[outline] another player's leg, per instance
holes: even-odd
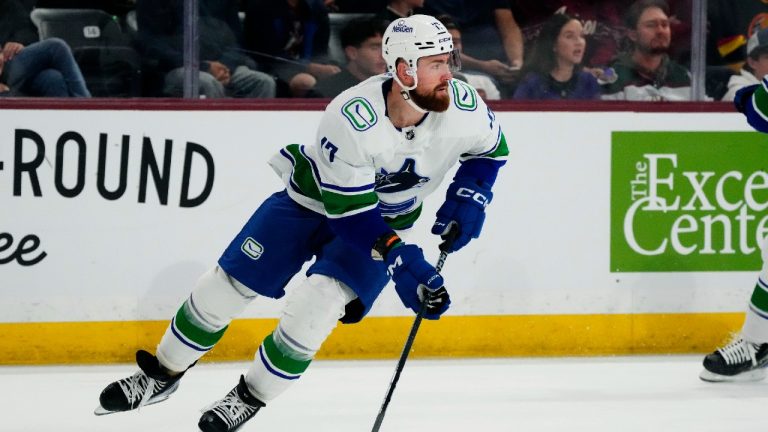
[[[204,412],[199,422],[200,429],[204,432],[230,432],[239,428],[269,402],[283,392],[302,375],[323,343],[345,312],[345,305],[356,297],[355,293],[344,284],[333,278],[315,274],[303,282],[291,295],[284,309],[278,325],[272,334],[268,335],[259,347],[253,363],[245,376],[241,376],[238,384],[222,399],[213,403]]]
[[[703,380],[713,382],[753,381],[765,379],[768,362],[768,237],[763,247],[763,255],[764,265],[752,294],[741,334],[727,345],[706,356],[703,363],[704,369],[699,376]]]
[[[143,350],[137,352],[136,357],[139,370],[131,376],[112,383],[103,390],[99,398],[100,404],[95,413],[99,415],[131,410],[165,400],[177,389],[181,378],[187,369],[212,348],[219,341],[232,319],[240,314],[257,294],[227,275],[222,269],[217,266],[204,274],[198,281],[196,286],[190,296],[182,305],[168,327],[157,348],[157,357]]]

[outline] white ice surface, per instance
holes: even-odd
[[[698,380],[701,356],[464,360],[408,360],[380,431],[432,431],[436,432],[535,431],[644,432],[671,431],[719,432],[764,430],[766,422],[762,418],[768,405],[768,383],[734,384],[709,384]],[[200,409],[226,394],[247,369],[248,363],[200,364],[188,372],[176,394],[166,401],[134,412],[95,417],[93,413],[101,389],[110,382],[133,373],[134,365],[51,367],[0,367],[0,432],[102,432],[195,431]],[[370,431],[397,362],[393,361],[316,361],[295,385],[257,414],[241,431],[266,431],[353,432]]]

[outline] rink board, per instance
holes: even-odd
[[[426,327],[418,338],[418,356],[482,356],[689,352],[706,351],[738,328],[761,263],[757,239],[768,231],[764,158],[757,152],[764,136],[750,132],[740,116],[732,113],[576,112],[496,112],[510,147],[510,160],[498,180],[482,237],[448,259],[444,273],[454,303],[446,319]],[[1,111],[0,150],[0,329],[8,338],[0,363],[126,362],[136,347],[151,348],[197,279],[210,266],[257,205],[282,185],[265,162],[282,144],[314,142],[320,111],[272,111],[6,110]],[[398,353],[412,318],[391,289],[386,289],[363,324],[339,328],[321,354],[330,358],[392,357]],[[274,324],[284,300],[259,300],[250,305],[211,359],[245,359]],[[427,232],[441,200],[442,189],[428,201],[410,240],[419,243],[433,260],[438,240]]]

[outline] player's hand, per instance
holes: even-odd
[[[467,245],[472,238],[478,238],[485,220],[485,207],[491,202],[493,194],[487,185],[480,185],[476,182],[466,178],[455,179],[449,187],[446,196],[446,200],[438,210],[436,220],[431,230],[433,234],[439,235],[445,240],[447,235],[454,226],[459,230],[452,244],[448,245],[447,252],[455,252]]]
[[[746,106],[750,101],[755,91],[760,84],[756,84],[747,86],[740,89],[735,93],[734,100],[734,105],[737,111],[741,113],[744,113],[746,109]]]
[[[422,299],[427,298],[427,309],[424,315],[424,319],[436,320],[449,308],[450,298],[444,286],[444,281],[442,277],[431,264],[426,261],[422,251],[418,246],[410,244],[400,244],[389,251],[386,256],[387,270],[395,284],[395,288],[404,305],[417,313],[421,310]]]

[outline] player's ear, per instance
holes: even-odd
[[[411,87],[414,83],[414,73],[412,69],[408,66],[407,62],[399,58],[396,64],[396,71],[397,75],[400,80],[406,87]]]

